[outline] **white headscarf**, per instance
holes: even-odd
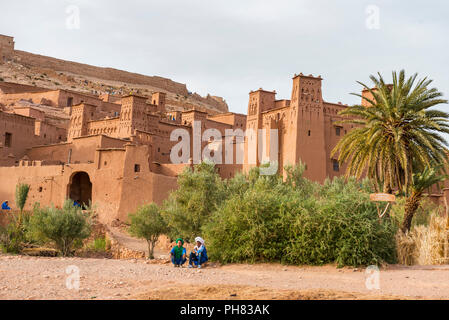
[[[200,242],[202,246],[203,244],[204,246],[204,240],[200,237],[196,237],[195,240],[195,242]]]

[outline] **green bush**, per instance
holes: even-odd
[[[53,207],[47,208],[41,208],[37,204],[34,209],[34,213],[29,222],[29,231],[33,239],[46,243],[49,242],[53,243],[63,256],[69,255],[82,244],[82,240],[88,238],[91,232],[91,222],[89,216],[84,214],[80,208],[73,205],[73,201],[67,200],[61,210]]]
[[[29,221],[31,217],[29,213],[25,212],[14,212],[11,217],[10,222],[5,226],[0,226],[0,246],[2,251],[8,253],[13,253],[17,254],[21,252],[25,244],[30,242],[30,239],[28,237]]]
[[[105,236],[101,236],[96,238],[92,241],[87,244],[87,249],[94,252],[106,252],[108,249],[108,242]]]
[[[22,228],[13,222],[4,227],[0,226],[0,243],[1,251],[5,253],[13,253],[18,254],[23,247],[24,235]]]
[[[227,191],[236,190],[214,213],[211,220],[203,228],[204,235],[208,242],[208,251],[211,258],[225,263],[248,262],[252,263],[257,262],[282,261],[285,257],[285,249],[289,244],[288,232],[292,213],[302,206],[311,210],[316,202],[302,191],[307,190],[314,190],[314,184],[307,180],[303,181],[297,181],[297,185],[291,181],[296,178],[291,176],[289,182],[285,184],[279,176],[259,176],[259,168],[253,168],[245,178],[247,182],[243,184],[242,175],[236,175],[234,179],[230,179],[227,183]],[[244,186],[241,188],[234,188],[234,186]]]
[[[359,182],[353,179],[346,181],[342,178],[327,181],[321,186],[302,177],[303,165],[288,168],[285,182],[279,176],[259,176],[256,168],[246,178],[248,183],[247,187],[240,189],[232,186],[245,186],[240,175],[227,182],[228,190],[237,190],[214,212],[210,221],[203,228],[205,238],[208,242],[208,251],[211,258],[224,263],[277,261],[292,264],[304,264],[319,265],[327,263],[336,263],[340,266],[348,265],[352,266],[376,264],[383,262],[395,262],[395,245],[394,236],[397,230],[396,225],[386,218],[381,224],[378,219],[376,205],[369,200],[370,186],[367,181]]]
[[[396,261],[394,236],[397,230],[396,226],[388,219],[379,222],[376,206],[369,199],[369,193],[366,184],[361,184],[353,179],[345,182],[343,178],[336,178],[332,181],[327,181],[321,189],[317,197],[317,205],[316,210],[301,210],[300,214],[295,214],[290,224],[290,244],[286,249],[286,262],[296,264],[310,264],[317,265],[336,262],[340,267],[346,265],[353,266],[377,264],[383,262],[393,263]]]
[[[189,167],[178,176],[178,189],[171,193],[169,197],[164,203],[162,211],[162,215],[170,228],[170,234],[171,238],[182,237],[188,241],[192,241],[201,231],[202,226],[209,221],[210,217],[224,198],[226,194],[221,178],[217,173],[213,164],[204,163],[195,166],[193,171]]]
[[[142,206],[138,208],[137,212],[128,216],[131,222],[129,230],[130,234],[139,238],[142,238],[146,240],[148,244],[148,256],[150,259],[154,259],[154,248],[159,236],[167,231],[167,224],[163,219],[160,213],[159,207],[156,204],[152,203],[151,204]]]

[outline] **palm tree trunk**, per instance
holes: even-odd
[[[422,198],[422,194],[423,193],[419,192],[418,193],[413,191],[411,195],[407,198],[405,206],[405,211],[403,223],[401,228],[404,233],[410,231],[413,217],[420,204],[421,198]]]

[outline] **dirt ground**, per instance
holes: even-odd
[[[348,268],[338,269],[334,266],[312,267],[297,267],[274,264],[244,265],[246,264],[219,266],[211,264],[202,270],[183,268],[176,268],[162,261],[73,258],[61,258],[0,255],[0,299],[199,299],[215,299],[219,300],[236,299],[449,299],[449,266],[426,266],[419,267],[389,266],[381,269],[379,277],[380,290],[368,290],[365,283],[368,276],[363,269]],[[76,271],[79,271],[79,289],[76,288]]]

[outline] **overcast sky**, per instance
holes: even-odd
[[[268,90],[278,90],[277,99],[290,99],[293,73],[323,75],[323,98],[329,102],[357,103],[359,99],[349,94],[360,90],[357,80],[368,82],[370,74],[380,72],[390,79],[391,71],[404,68],[409,74],[416,72],[435,80],[433,85],[449,96],[449,69],[448,64],[449,2],[445,0],[438,1],[322,0],[280,0],[274,1],[252,0],[170,0],[148,1],[82,0],[76,1],[46,0],[2,1],[0,24],[0,34],[15,36],[16,49],[99,66],[112,67],[148,75],[159,75],[187,85],[189,90],[204,95],[208,93],[224,97],[232,112],[247,113],[248,91],[261,87]],[[77,22],[77,11],[79,11],[79,26]]]

